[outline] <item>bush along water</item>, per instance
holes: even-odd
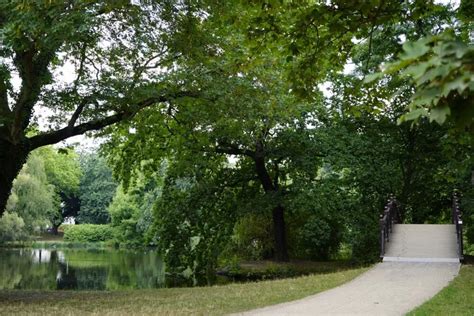
[[[64,240],[70,242],[100,242],[105,241],[112,240],[114,236],[114,231],[112,227],[108,225],[84,224],[78,225],[71,225],[65,226],[64,233]]]

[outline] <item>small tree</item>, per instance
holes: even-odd
[[[0,219],[0,243],[11,241],[19,241],[26,240],[28,236],[27,232],[25,230],[25,224],[22,218],[15,213],[5,212]]]

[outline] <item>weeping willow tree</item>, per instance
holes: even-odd
[[[50,184],[48,181],[43,160],[39,154],[35,151],[30,157],[13,183],[13,188],[7,204],[7,211],[11,213],[15,213],[23,219],[27,232],[32,233],[54,221],[56,217],[60,217],[59,206],[59,201],[56,194],[54,185]]]

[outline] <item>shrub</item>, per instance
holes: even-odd
[[[64,235],[64,240],[74,242],[94,242],[105,241],[109,240],[113,238],[113,228],[108,225],[84,224],[78,225],[71,225],[65,226]]]
[[[357,263],[370,263],[378,260],[379,250],[379,232],[378,219],[376,215],[367,215],[361,214],[361,216],[354,220],[352,224],[352,228],[349,234],[349,242],[352,247],[352,260]]]
[[[5,212],[0,219],[0,243],[11,241],[22,241],[27,239],[28,235],[25,229],[25,224],[22,218],[15,213]]]
[[[336,221],[331,221],[324,218],[320,218],[317,216],[310,216],[307,220],[303,227],[299,230],[298,243],[299,249],[306,259],[328,259],[331,254],[337,253],[342,239],[342,229]]]
[[[267,215],[261,214],[249,214],[246,216],[241,218],[235,225],[230,247],[242,258],[250,260],[260,260],[270,258],[273,253],[273,230],[271,218]]]

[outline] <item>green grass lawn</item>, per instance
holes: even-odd
[[[445,288],[430,300],[408,314],[412,316],[433,315],[474,315],[474,265],[466,265],[461,267],[460,274]]]
[[[181,315],[185,314],[202,315],[219,315],[247,310],[297,299],[329,289],[349,281],[367,270],[369,268],[356,268],[333,273],[309,275],[297,278],[209,287],[179,288],[101,292],[83,291],[26,291],[18,290],[0,291],[0,314],[5,315],[40,314],[56,315],[57,314],[68,315],[75,314],[120,315],[155,314],[164,315]]]
[[[350,269],[353,269],[361,266],[356,266],[348,260],[320,261],[294,260],[286,263],[264,260],[260,261],[240,261],[236,267],[223,267],[219,270],[224,272],[223,274],[238,281],[239,280],[264,280],[288,278],[312,274],[321,274],[332,273]]]
[[[38,241],[63,241],[63,235],[65,235],[61,232],[60,232],[56,235],[49,233],[43,232],[35,239]]]

